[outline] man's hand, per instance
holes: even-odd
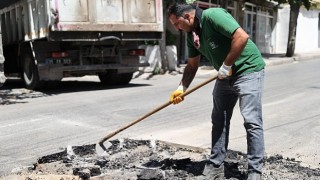
[[[185,92],[186,88],[184,86],[180,85],[177,89],[178,90],[176,90],[171,94],[170,98],[170,102],[174,103],[172,104],[177,104],[183,101],[185,99],[181,97],[178,97]]]
[[[232,75],[232,71],[231,67],[233,66],[228,66],[223,63],[219,70],[218,74],[218,78],[221,79],[223,79]]]

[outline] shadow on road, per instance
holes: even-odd
[[[69,93],[89,91],[106,90],[116,89],[129,88],[140,87],[145,86],[149,86],[149,84],[141,84],[129,83],[128,85],[110,86],[104,85],[99,82],[91,81],[75,81],[77,80],[63,81],[57,83],[53,86],[47,86],[40,90],[35,91],[26,89],[23,82],[20,80],[8,80],[4,85],[4,86],[0,88],[0,105],[8,105],[20,103],[27,103],[26,99],[32,98],[36,98],[49,96]]]
[[[104,90],[118,89],[127,88],[131,88],[145,86],[149,86],[149,84],[137,84],[131,83],[127,85],[118,85],[112,86],[104,85],[99,82],[83,81],[62,81],[64,82],[60,82],[56,87],[50,88],[46,88],[41,91],[49,95],[53,95],[77,92],[89,91]]]

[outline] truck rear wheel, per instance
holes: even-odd
[[[37,67],[33,58],[30,54],[26,53],[23,59],[23,63],[22,61],[23,66],[22,71],[23,69],[23,78],[26,88],[29,89],[33,90],[38,89],[42,87],[42,83],[40,80],[38,71]]]
[[[128,84],[131,80],[133,75],[133,73],[122,73],[120,74],[116,72],[118,71],[112,70],[105,73],[99,73],[98,75],[100,80],[102,84],[109,85],[124,85]]]

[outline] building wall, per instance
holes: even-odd
[[[273,30],[273,34],[272,35],[274,38],[273,37],[274,51],[270,53],[285,53],[287,48],[288,36],[289,21],[290,9],[288,8],[282,8],[284,9],[279,9],[277,15],[277,19],[275,27]]]
[[[298,19],[297,35],[296,50],[295,52],[306,52],[312,50],[318,50],[319,46],[318,45],[318,40],[319,32],[318,27],[319,15],[320,11],[318,10],[309,10],[309,11],[304,8],[300,8],[300,13]]]
[[[298,21],[296,39],[295,53],[298,53],[312,51],[320,49],[318,43],[319,36],[318,23],[320,10],[307,10],[303,7],[301,7],[300,12],[298,17]],[[275,45],[275,51],[271,53],[286,53],[287,47],[289,27],[290,9],[290,5],[285,5],[283,8],[278,10],[278,15],[276,24],[273,35],[277,37],[273,38],[276,40]]]
[[[255,32],[251,38],[255,42],[262,54],[284,54],[287,50],[287,46],[289,27],[290,5],[282,5],[282,7],[270,14],[266,14],[272,10],[272,4],[266,5],[268,6],[254,4],[253,2],[236,2],[234,1],[232,6],[229,6],[229,10],[246,32]],[[320,48],[320,33],[319,16],[320,10],[307,10],[303,7],[301,7],[298,19],[295,53],[299,53],[317,50]],[[179,61],[185,61],[187,57],[187,53],[185,47],[185,43],[181,43],[177,37],[178,57]],[[196,1],[195,4],[202,8],[218,7],[218,4],[210,4],[213,2],[208,0],[204,2],[200,1]],[[248,13],[253,15],[255,20],[252,24],[250,31],[248,28]],[[179,37],[183,34],[176,32],[172,29],[171,25],[167,24],[169,28],[167,28]],[[246,4],[256,8],[251,11],[248,10]],[[182,41],[185,41],[185,37],[182,36]]]

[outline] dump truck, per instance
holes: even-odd
[[[132,78],[133,73],[137,71],[139,67],[149,66],[147,62],[140,62],[139,57],[145,54],[144,49],[139,49],[139,44],[147,40],[160,40],[163,29],[163,17],[162,0],[1,0],[0,9],[4,56],[6,60],[4,64],[4,71],[7,76],[20,77],[24,80],[26,88],[31,89],[36,89],[52,83],[61,81],[65,77],[80,77],[86,75],[97,75],[103,84],[114,85],[125,84],[129,83]]]

